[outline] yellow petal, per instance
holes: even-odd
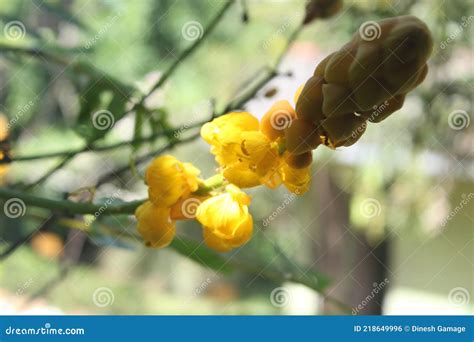
[[[147,246],[157,248],[165,247],[171,243],[176,233],[175,224],[170,218],[170,209],[166,208],[160,208],[153,205],[150,201],[146,201],[136,209],[135,214],[138,221],[138,231],[144,240]]]
[[[156,158],[149,166],[146,172],[145,179],[149,187],[148,191],[149,197],[153,204],[160,207],[169,207],[178,201],[182,197],[184,197],[197,190],[199,183],[198,175],[201,172],[189,163],[182,163],[174,157],[169,155],[165,155]]]
[[[311,180],[311,165],[305,168],[300,169],[296,169],[291,167],[285,163],[283,165],[281,170],[283,183],[287,188],[290,191],[297,194],[303,194],[309,189],[309,185]]]
[[[248,112],[231,112],[213,120],[210,122],[202,126],[201,131],[201,135],[205,141],[212,145],[218,144],[230,140],[237,138],[241,131],[254,131],[259,129],[259,124],[258,119]]]
[[[248,162],[237,162],[230,166],[224,168],[222,172],[223,176],[231,183],[241,188],[248,188],[257,186],[261,184],[260,177],[255,171],[251,170]]]
[[[271,143],[269,139],[265,135],[260,132],[244,132],[242,135],[242,150],[247,157],[249,161],[250,168],[255,170],[256,173],[262,177],[264,177],[270,170],[275,168],[279,161],[279,157],[276,145]]]
[[[230,249],[238,247],[245,243],[251,238],[253,227],[253,220],[248,211],[247,205],[250,203],[250,197],[241,191],[235,185],[227,185],[225,193],[217,195],[206,200],[198,207],[196,218],[204,227],[204,238],[205,242],[209,247],[219,251],[229,251]]]

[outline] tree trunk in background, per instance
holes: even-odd
[[[315,229],[315,240],[320,244],[314,246],[313,253],[318,268],[333,279],[332,285],[327,293],[353,309],[352,314],[371,315],[382,315],[382,306],[384,295],[388,285],[385,281],[388,276],[388,263],[389,243],[387,239],[374,246],[369,245],[364,234],[351,228],[349,213],[350,194],[339,188],[331,179],[328,169],[319,170],[315,178],[319,207],[319,229]],[[332,303],[326,301],[323,305],[323,313],[328,314],[338,314],[342,312]]]

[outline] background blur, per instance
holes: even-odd
[[[14,242],[34,231],[29,240],[9,254],[3,253],[0,265],[0,313],[140,314],[340,314],[342,309],[305,286],[271,280],[263,271],[274,267],[284,271],[299,268],[320,272],[333,279],[327,294],[348,306],[344,314],[473,314],[474,286],[474,134],[472,121],[474,2],[469,0],[344,1],[344,8],[334,17],[307,25],[279,64],[280,74],[264,86],[245,107],[260,118],[276,99],[292,99],[296,88],[307,80],[320,60],[349,40],[363,22],[410,13],[425,21],[433,33],[435,44],[427,80],[409,95],[403,108],[382,123],[369,125],[366,133],[355,146],[334,151],[321,147],[314,152],[313,181],[309,193],[296,198],[285,190],[251,189],[256,238],[237,252],[251,263],[258,259],[262,272],[221,274],[169,249],[152,251],[119,233],[112,238],[110,232],[133,231],[134,221],[126,217],[101,217],[91,224],[89,234],[75,228],[82,217],[50,217],[50,211],[27,207],[25,216],[14,218],[0,215],[0,246],[5,252]],[[187,127],[209,117],[213,108],[221,109],[274,64],[290,35],[304,17],[304,1],[250,0],[233,4],[199,48],[177,68],[165,85],[146,100],[150,120],[139,129],[143,136],[168,127],[184,127],[181,133],[141,144],[97,152],[80,153],[64,162],[64,157],[25,160],[17,157],[82,148],[87,129],[81,126],[82,117],[89,114],[97,95],[114,99],[128,96],[130,89],[146,92],[186,48],[194,42],[226,2],[217,0],[110,1],[105,0],[29,1],[0,0],[0,109],[8,124],[13,163],[1,167],[3,185],[15,188],[26,187],[34,193],[49,197],[83,200],[87,192],[77,190],[99,184],[94,198],[114,197],[126,200],[144,198],[147,190],[135,172],[129,172],[129,161],[160,149],[166,142],[186,137],[199,130]],[[199,139],[175,146],[171,152],[181,160],[195,163],[209,177],[216,167],[208,145]],[[134,112],[118,119],[101,143],[107,145],[137,137]],[[201,240],[199,225],[192,222],[178,222],[178,233]],[[121,174],[109,173],[124,166]],[[147,164],[139,163],[138,174]],[[53,167],[58,169],[44,178]]]

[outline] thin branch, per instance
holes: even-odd
[[[178,66],[196,50],[205,40],[207,36],[211,33],[227,11],[234,2],[233,0],[228,0],[225,4],[217,14],[203,31],[201,38],[197,40],[183,52],[180,56],[165,72],[162,76],[157,82],[141,100],[136,104],[137,106],[142,105],[147,98],[156,90],[161,87],[174,72]]]
[[[144,155],[141,156],[135,159],[135,165],[138,165],[147,161],[154,156],[158,155],[172,148],[177,145],[182,144],[193,141],[200,136],[199,132],[189,136],[189,137],[174,141],[170,141],[165,145],[157,150],[153,150]],[[124,173],[130,170],[130,166],[128,162],[127,164],[122,166],[103,175],[99,179],[96,184],[97,187]]]
[[[165,130],[150,135],[146,137],[137,138],[118,142],[107,145],[96,145],[92,147],[84,147],[73,149],[51,152],[40,153],[36,154],[15,156],[11,157],[8,163],[15,162],[26,162],[35,160],[52,158],[91,152],[103,152],[119,148],[126,146],[130,146],[135,143],[155,142],[157,138],[173,135],[178,132],[183,132],[187,130],[201,126],[209,120],[203,120],[184,127],[178,127],[173,129]]]
[[[22,200],[25,204],[37,207],[70,214],[93,214],[98,213],[101,215],[126,214],[133,214],[135,210],[144,200],[133,201],[129,202],[121,202],[114,204],[114,201],[118,202],[117,200],[111,199],[109,200],[110,204],[106,203],[102,204],[83,203],[75,202],[68,200],[56,200],[45,198],[14,190],[6,188],[0,188],[0,198],[5,199],[16,198]]]

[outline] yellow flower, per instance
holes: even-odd
[[[278,145],[270,141],[265,135],[258,131],[251,131],[247,132],[242,132],[240,136],[240,143],[238,148],[234,150],[233,158],[228,152],[226,159],[229,161],[223,164],[222,158],[216,158],[221,165],[224,177],[239,187],[251,187],[269,183],[268,180],[275,171],[279,163]]]
[[[149,187],[148,192],[150,201],[156,206],[161,207],[169,207],[176,203],[179,199],[187,196],[198,189],[200,180],[198,178],[200,171],[189,163],[182,163],[174,157],[169,155],[165,155],[156,158],[147,169],[145,177],[147,183]]]
[[[211,152],[216,156],[216,160],[221,167],[222,174],[230,182],[240,187],[252,187],[269,183],[268,180],[271,174],[273,174],[279,162],[278,144],[272,141],[264,134],[259,130],[260,126],[258,121],[252,114],[245,112],[233,112],[218,118],[204,125],[201,131],[201,135],[207,142],[211,144]]]
[[[227,252],[248,242],[251,237],[253,229],[253,220],[248,211],[248,205],[252,199],[234,185],[227,185],[225,193],[217,195],[206,200],[198,207],[196,218],[204,227],[204,241],[208,247],[221,252]]]
[[[146,201],[136,209],[135,214],[138,221],[138,231],[144,240],[147,246],[157,248],[165,247],[170,244],[174,237],[176,232],[175,226],[175,222],[170,219],[170,208],[161,208],[154,205],[150,201]]]
[[[248,112],[230,112],[203,125],[200,133],[204,140],[210,144],[216,146],[220,146],[234,143],[239,140],[240,133],[244,131],[259,131],[259,124],[258,119]]]
[[[203,126],[201,134],[206,141],[211,144],[211,152],[216,156],[216,160],[221,167],[222,175],[231,183],[241,188],[254,187],[263,184],[270,188],[276,188],[283,183],[291,192],[302,194],[308,190],[311,177],[311,168],[312,156],[310,151],[303,150],[301,155],[291,155],[287,152],[283,153],[285,147],[288,143],[285,136],[285,131],[298,121],[294,117],[294,110],[287,101],[277,101],[265,115],[261,123],[248,112],[230,113],[218,118]],[[276,120],[273,114],[281,112],[286,115],[281,118],[277,115]],[[283,125],[277,127],[276,122]],[[289,119],[284,122],[279,119]]]

